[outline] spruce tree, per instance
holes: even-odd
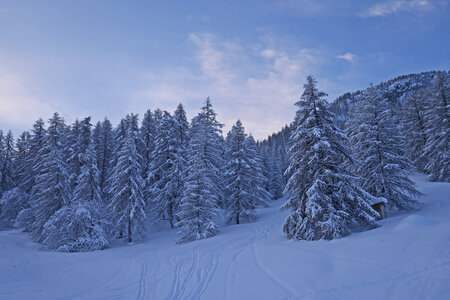
[[[426,96],[422,93],[414,91],[407,98],[403,107],[403,130],[405,137],[405,149],[409,158],[414,164],[418,171],[425,173],[426,172],[425,167],[428,160],[424,153],[425,146],[427,145],[428,139],[426,131],[425,117],[424,115],[426,104]]]
[[[97,155],[97,164],[99,172],[99,185],[102,198],[104,202],[110,202],[110,196],[108,193],[108,182],[112,172],[111,167],[111,163],[113,156],[114,143],[112,126],[109,120],[106,117],[103,122],[98,122],[93,132],[95,147],[95,151]]]
[[[123,228],[127,229],[128,242],[139,241],[145,237],[145,228],[144,224],[145,216],[144,208],[145,204],[143,194],[143,189],[144,183],[142,177],[142,170],[141,166],[142,158],[137,149],[136,141],[138,137],[139,133],[131,123],[134,118],[134,115],[127,117],[128,122],[126,135],[124,139],[124,143],[117,153],[117,161],[114,168],[111,184],[111,191],[112,201],[109,206],[117,216],[117,228],[120,232]]]
[[[431,181],[439,181],[450,182],[450,114],[449,110],[450,80],[450,75],[445,72],[438,72],[434,80],[433,86],[430,93],[429,104],[425,111],[427,143],[424,148],[424,152],[422,156],[428,160],[425,169],[430,175]]]
[[[147,178],[148,174],[149,166],[152,159],[152,153],[154,149],[155,145],[156,131],[156,122],[151,111],[147,110],[145,114],[141,124],[140,131],[141,138],[143,142],[144,148],[141,152],[143,157],[143,178]]]
[[[264,170],[263,161],[259,154],[257,149],[257,145],[251,133],[244,141],[245,150],[249,159],[248,164],[250,168],[250,172],[251,174],[250,179],[251,185],[253,188],[252,195],[253,193],[253,198],[252,202],[255,207],[261,206],[268,207],[271,198],[271,194],[266,191],[265,187],[267,184],[267,178],[264,174]]]
[[[99,171],[97,167],[97,160],[94,143],[92,139],[84,153],[80,158],[81,166],[80,175],[75,189],[73,198],[70,204],[61,208],[45,223],[43,235],[46,236],[42,243],[50,250],[69,252],[90,251],[109,247],[109,236],[108,231],[110,227],[105,213],[106,211],[101,198],[99,182]]]
[[[28,131],[24,131],[17,140],[16,145],[16,149],[17,149],[14,161],[15,177],[16,182],[18,187],[25,193],[29,193],[29,188],[32,181],[32,164],[33,160],[32,158],[30,149],[31,145],[31,135]]]
[[[387,199],[389,208],[405,209],[417,207],[417,201],[413,198],[419,194],[409,177],[412,166],[405,155],[404,146],[404,139],[402,135],[400,122],[396,116],[392,116],[388,101],[377,93],[372,86],[365,95],[352,110],[346,126],[350,144],[354,152],[356,160],[356,172],[362,179],[362,187],[373,196]]]
[[[225,158],[226,162],[224,179],[226,187],[226,209],[228,222],[234,222],[238,224],[245,220],[252,220],[256,218],[255,209],[261,203],[266,204],[266,200],[268,200],[270,196],[264,189],[265,180],[264,180],[261,167],[257,158],[256,148],[247,136],[244,131],[244,127],[239,119],[227,135]]]
[[[90,142],[91,138],[91,130],[92,124],[90,123],[91,117],[86,117],[80,122],[76,122],[73,127],[70,133],[69,142],[71,143],[70,148],[69,155],[67,163],[70,170],[70,186],[72,192],[75,190],[80,173],[82,164],[81,160]]]
[[[14,181],[15,177],[14,168],[14,163],[13,161],[15,156],[15,152],[14,139],[12,131],[8,131],[8,132],[4,138],[3,144],[2,155],[2,164],[0,172],[1,177],[0,178],[0,198],[3,193],[12,189],[15,185]]]
[[[67,166],[64,160],[63,153],[62,133],[65,127],[63,119],[56,112],[49,121],[49,126],[47,132],[46,141],[43,147],[39,151],[36,158],[36,163],[34,167],[36,174],[35,182],[32,188],[30,198],[31,206],[35,220],[32,226],[33,235],[34,239],[40,242],[46,238],[43,235],[44,225],[54,213],[64,206],[69,204],[70,200],[69,177],[68,178]]]
[[[148,184],[147,197],[150,201],[149,205],[155,221],[168,220],[173,229],[175,222],[175,217],[178,209],[183,187],[183,172],[185,163],[184,158],[184,148],[179,133],[177,122],[168,112],[164,112],[163,116],[155,142],[155,146],[150,164],[148,177],[147,180]]]
[[[351,233],[351,224],[359,224],[368,227],[376,227],[375,218],[379,215],[371,208],[370,201],[373,198],[358,185],[357,178],[350,173],[345,167],[344,162],[350,158],[349,151],[345,145],[347,139],[344,133],[335,125],[333,114],[329,112],[328,104],[324,98],[325,94],[317,89],[315,79],[308,75],[303,94],[299,101],[295,104],[298,108],[292,127],[289,143],[289,165],[286,172],[289,176],[285,191],[289,196],[282,208],[291,210],[286,220],[283,229],[288,238],[304,240],[334,239],[343,237]]]
[[[198,116],[193,119],[190,134],[188,150],[188,159],[183,194],[178,214],[179,222],[177,222],[179,238],[178,242],[184,242],[206,238],[215,235],[218,229],[213,219],[217,211],[219,198],[221,193],[216,183],[218,180],[217,175],[218,169],[216,165],[217,161],[217,156],[221,154],[221,150],[215,143],[218,128],[212,125],[212,124],[203,110]]]

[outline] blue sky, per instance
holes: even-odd
[[[329,94],[330,101],[344,92],[366,88],[370,82],[376,83],[403,74],[450,68],[450,2],[441,0],[379,0],[373,1],[347,0],[179,1],[16,1],[0,1],[0,128],[17,132],[30,128],[33,122],[40,117],[46,119],[55,111],[60,112],[68,122],[90,115],[96,121],[108,117],[115,123],[129,112],[142,114],[148,109],[161,108],[172,112],[180,101],[184,103],[189,117],[194,117],[206,97],[210,96],[219,115],[219,120],[227,125],[226,130],[240,117],[244,126],[258,138],[262,138],[292,121],[295,110],[293,104],[299,96],[306,76],[310,73],[319,80],[319,87]]]

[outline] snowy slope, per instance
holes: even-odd
[[[422,210],[395,216],[381,221],[382,227],[368,232],[356,233],[346,238],[332,241],[307,242],[289,241],[283,237],[281,228],[286,214],[276,209],[282,204],[281,200],[274,202],[273,207],[259,210],[260,219],[254,223],[222,227],[220,235],[205,240],[179,245],[174,244],[175,236],[173,231],[150,233],[146,243],[131,246],[117,245],[109,250],[86,253],[53,253],[38,251],[39,246],[31,242],[26,234],[15,230],[0,232],[0,299],[450,299],[450,183],[428,183],[423,175],[415,175],[419,189],[426,194],[422,199],[425,204]]]

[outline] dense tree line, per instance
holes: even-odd
[[[32,238],[50,250],[74,252],[108,248],[113,239],[126,238],[129,243],[143,240],[146,235],[145,222],[162,223],[166,222],[179,233],[179,243],[208,237],[217,233],[219,225],[215,216],[222,211],[238,222],[253,220],[256,216],[254,211],[258,206],[266,205],[272,197],[266,189],[265,168],[256,143],[251,136],[247,136],[240,121],[235,124],[226,141],[222,136],[221,125],[209,97],[198,115],[189,124],[183,105],[179,105],[173,114],[158,109],[146,112],[141,122],[136,114],[128,114],[114,129],[108,118],[92,126],[90,116],[68,126],[57,112],[46,122],[40,119],[36,121],[31,132],[26,131],[15,141],[10,131],[5,135],[0,130],[0,228],[20,228],[31,233]],[[234,137],[239,126],[239,143]]]
[[[158,109],[146,112],[141,121],[136,114],[126,115],[115,128],[108,119],[93,125],[89,116],[68,126],[57,112],[46,122],[37,119],[31,130],[23,133],[15,141],[11,130],[5,134],[0,130],[0,228],[19,228],[31,233],[32,238],[50,250],[75,252],[108,248],[113,239],[126,238],[129,243],[143,240],[146,236],[146,222],[168,225],[178,231],[178,243],[214,236],[219,230],[218,215],[224,215],[228,223],[238,224],[255,220],[255,208],[269,205],[270,199],[277,199],[286,194],[287,198],[282,208],[290,211],[283,230],[288,238],[311,240],[339,238],[350,234],[354,225],[364,229],[377,228],[378,214],[370,205],[377,201],[384,201],[391,210],[418,208],[416,198],[419,194],[409,177],[414,167],[436,181],[449,181],[449,113],[450,75],[446,72],[435,72],[430,85],[408,85],[408,89],[402,91],[402,101],[397,101],[389,84],[383,84],[349,96],[353,100],[345,102],[345,115],[336,115],[336,103],[328,103],[313,77],[308,77],[299,101],[294,121],[279,132],[258,143],[245,132],[242,122],[238,119],[224,139],[221,124],[209,98],[196,116],[189,123],[182,104],[172,113]]]

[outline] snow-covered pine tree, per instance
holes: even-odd
[[[215,142],[218,128],[211,123],[206,114],[202,111],[198,116],[193,119],[190,131],[190,136],[187,155],[188,159],[183,194],[179,211],[177,215],[180,221],[176,224],[178,225],[179,243],[206,238],[215,235],[218,229],[213,219],[216,214],[219,199],[221,192],[216,184],[218,168],[216,167],[217,159],[217,155],[221,155],[221,150]]]
[[[124,139],[124,143],[117,153],[117,161],[114,167],[111,183],[111,191],[112,201],[109,206],[117,216],[117,227],[119,232],[126,227],[128,234],[128,242],[139,241],[145,237],[145,228],[144,224],[145,216],[144,208],[145,204],[143,194],[143,186],[142,171],[141,164],[142,158],[137,149],[136,142],[139,134],[138,130],[133,130],[132,124],[127,124],[127,132]],[[134,115],[126,117],[127,122],[131,123]]]
[[[28,208],[28,195],[19,188],[15,186],[15,188],[5,192],[0,199],[0,208],[1,206],[0,215],[0,229],[11,228],[15,227],[15,221],[19,213],[24,210]]]
[[[45,123],[42,119],[38,119],[33,125],[32,134],[29,143],[29,159],[25,159],[23,169],[23,176],[19,174],[22,178],[29,176],[26,180],[20,182],[19,185],[22,190],[29,195],[32,195],[32,188],[35,184],[36,178],[40,169],[41,159],[38,152],[43,148],[47,140],[46,131],[44,127]],[[35,221],[33,208],[29,207],[20,211],[16,219],[15,227],[20,228],[27,232],[31,232]],[[29,201],[28,206],[31,206],[30,197],[28,197]],[[24,173],[28,171],[28,175]]]
[[[101,195],[103,201],[109,203],[110,199],[108,192],[108,188],[107,184],[111,175],[111,163],[113,156],[114,142],[112,126],[109,120],[106,117],[103,122],[98,122],[93,132],[96,154],[97,152],[97,164],[99,172],[99,183]]]
[[[72,143],[75,140],[74,144],[71,144],[67,164],[69,168],[69,177],[71,192],[75,190],[77,183],[81,170],[81,159],[85,152],[90,142],[91,138],[91,129],[92,125],[90,122],[92,117],[86,117],[80,122],[76,122],[73,127],[71,131],[71,136],[68,140]]]
[[[109,236],[108,232],[110,228],[108,220],[106,218],[106,211],[101,198],[99,179],[100,173],[97,167],[97,158],[93,139],[89,144],[85,152],[80,156],[81,170],[71,203],[57,211],[45,224],[43,234],[45,238],[43,242],[49,250],[68,252],[91,251],[109,247]]]
[[[282,169],[282,160],[281,155],[279,150],[275,149],[272,153],[269,161],[270,171],[269,191],[273,196],[274,200],[280,198],[283,196],[283,191],[285,184]]]
[[[13,162],[15,154],[14,139],[12,131],[8,131],[8,132],[4,138],[3,144],[2,155],[2,164],[0,172],[0,198],[3,193],[10,190],[15,187],[14,178],[15,180],[14,166],[14,162]]]
[[[252,220],[256,218],[255,211],[255,206],[253,202],[253,187],[250,178],[253,174],[251,174],[251,169],[249,163],[250,158],[246,149],[245,141],[246,137],[242,123],[239,119],[232,127],[231,131],[227,135],[225,157],[226,162],[224,179],[226,187],[225,205],[226,209],[228,222],[234,222],[238,224],[244,220]]]
[[[179,134],[177,122],[166,110],[163,114],[163,118],[160,124],[158,133],[155,140],[155,146],[149,168],[147,183],[148,189],[146,193],[153,218],[156,222],[166,220],[168,221],[173,229],[175,224],[175,217],[177,213],[183,188],[183,172],[185,163],[184,158],[184,149]]]
[[[251,133],[244,141],[245,150],[247,153],[248,158],[249,156],[248,164],[250,168],[252,176],[250,178],[251,184],[253,187],[253,202],[256,207],[261,206],[268,207],[272,195],[266,191],[265,187],[267,184],[267,178],[264,174],[264,170],[263,161],[258,152],[257,145]]]
[[[427,143],[428,138],[427,138],[424,112],[426,107],[425,102],[426,96],[422,93],[415,91],[413,91],[407,98],[403,106],[403,130],[405,137],[405,149],[409,158],[414,164],[418,171],[425,173],[426,172],[425,167],[428,160],[426,156],[424,156],[424,149]]]
[[[153,114],[153,117],[155,121],[156,126],[156,130],[157,132],[159,127],[161,120],[162,122],[163,115],[163,111],[161,109],[157,108],[157,110],[156,108]]]
[[[439,181],[450,182],[450,108],[449,100],[450,94],[450,75],[446,72],[437,72],[429,98],[429,104],[425,111],[426,129],[427,143],[424,149],[423,157],[428,160],[425,169],[430,175],[431,181]]]
[[[49,121],[49,125],[44,146],[39,151],[36,158],[36,163],[34,167],[36,174],[35,182],[32,188],[30,198],[30,203],[35,220],[32,226],[32,231],[34,239],[40,242],[46,238],[42,234],[44,229],[44,225],[54,213],[64,206],[69,204],[70,198],[69,180],[67,170],[67,166],[63,157],[62,136],[65,126],[63,119],[56,112]]]
[[[176,122],[177,130],[178,134],[178,138],[180,141],[183,148],[186,149],[188,144],[189,123],[187,119],[185,109],[184,111],[184,107],[180,102],[174,113],[174,118]]]
[[[15,181],[20,189],[24,192],[28,193],[29,191],[28,187],[29,187],[32,181],[32,160],[30,149],[31,135],[27,130],[21,134],[17,140],[16,145],[16,149],[17,149],[14,161],[15,177]]]
[[[27,186],[23,188],[27,193],[31,193],[32,185],[33,187],[35,180],[36,175],[37,177],[37,172],[35,168],[40,162],[40,158],[38,154],[40,150],[44,147],[47,139],[47,133],[45,127],[45,123],[42,119],[38,119],[33,125],[32,134],[30,142],[30,154],[31,160],[30,162],[32,171],[32,175],[31,182]]]
[[[333,114],[329,112],[328,104],[323,97],[327,95],[316,88],[316,80],[308,75],[303,94],[299,101],[294,104],[298,107],[289,140],[289,165],[286,172],[290,176],[284,192],[288,194],[288,198],[282,209],[290,209],[290,214],[286,220],[283,229],[288,238],[307,240],[331,239],[340,238],[351,233],[350,226],[356,224],[372,227],[377,226],[375,219],[379,214],[371,208],[370,201],[373,198],[358,185],[357,178],[349,173],[344,166],[344,161],[349,158],[349,151],[345,146],[347,138],[335,124]]]
[[[244,132],[244,128],[240,120],[238,120],[227,135],[226,142],[225,161],[226,161],[224,181],[226,186],[226,195],[225,199],[227,216],[228,222],[234,222],[238,224],[245,220],[253,220],[256,218],[255,209],[260,204],[267,204],[265,200],[269,200],[270,196],[263,188],[265,183],[260,163],[257,159],[256,147],[253,148],[252,143]]]
[[[376,197],[384,197],[388,202],[388,207],[396,209],[407,209],[417,207],[417,201],[413,198],[419,194],[412,181],[408,178],[412,165],[405,155],[404,146],[404,138],[401,131],[401,125],[397,117],[392,115],[388,101],[377,94],[375,89],[371,87],[366,95],[362,97],[356,106],[351,110],[349,118],[346,123],[346,129],[349,137],[349,141],[356,159],[356,172],[362,178],[361,185],[367,192]]]
[[[75,190],[73,194],[73,197],[71,202],[76,203],[92,202],[97,203],[102,203],[102,198],[100,190],[100,173],[97,166],[97,158],[94,141],[91,139],[84,153],[80,155],[80,159],[81,165],[80,172]]]
[[[141,138],[143,142],[144,148],[141,152],[143,157],[143,179],[147,178],[148,174],[149,165],[152,159],[152,153],[154,149],[155,144],[156,132],[156,122],[154,119],[153,114],[150,109],[145,113],[141,124],[140,131]]]
[[[225,165],[223,157],[224,155],[224,140],[222,136],[222,131],[221,129],[224,125],[220,123],[217,119],[217,114],[214,110],[211,101],[211,100],[208,96],[204,105],[201,109],[201,113],[198,117],[202,116],[205,120],[208,125],[208,129],[207,133],[208,135],[206,147],[207,156],[211,166],[208,170],[210,174],[209,175],[213,181],[216,186],[220,188],[220,187],[224,186],[223,179],[219,174],[223,173],[223,169]],[[219,207],[224,207],[224,197],[223,193],[218,194],[219,200]]]

